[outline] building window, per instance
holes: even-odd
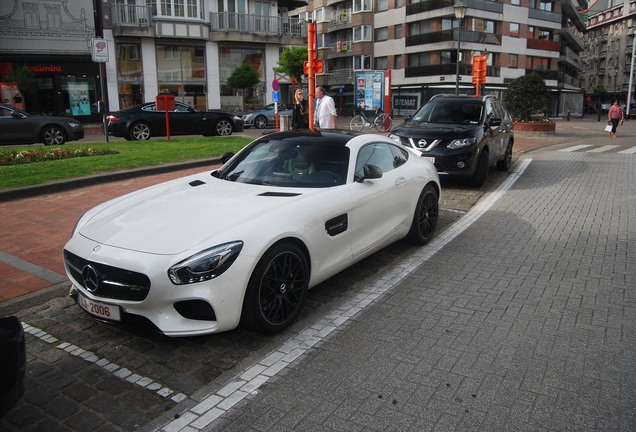
[[[511,5],[514,5],[519,6],[520,4],[520,0],[511,0]]]
[[[118,91],[119,99],[119,109],[126,108],[138,104],[143,103],[143,71],[140,53],[140,44],[116,44],[117,70]]]
[[[520,27],[519,23],[510,22],[510,28],[509,35],[512,37],[519,37],[519,31]]]
[[[550,30],[548,29],[544,29],[532,27],[529,27],[529,38],[534,39],[548,40],[552,40],[552,35]]]
[[[429,28],[428,24],[424,21],[419,21],[411,23],[408,24],[409,34],[411,36],[413,36],[427,33]]]
[[[397,55],[395,56],[394,57],[394,69],[401,69],[402,67],[402,57],[401,55]]]
[[[206,97],[205,48],[201,46],[157,45],[157,79],[160,91],[166,91],[176,96],[179,101],[198,109],[207,110]]]
[[[538,3],[538,8],[539,10],[548,11],[554,11],[554,4],[552,1],[542,0],[538,0],[539,4]]]
[[[430,52],[419,52],[421,53],[408,54],[408,66],[410,67],[425,66],[430,64]]]
[[[376,11],[384,11],[388,10],[388,0],[376,0]]]
[[[518,55],[516,54],[509,54],[509,57],[508,66],[512,68],[517,68],[518,66]]]
[[[449,19],[443,18],[442,21],[442,30],[450,30],[454,28],[457,28],[459,22],[455,19]]]
[[[326,8],[319,8],[314,11],[314,16],[315,22],[323,22],[328,21],[326,15],[327,15],[325,9]]]
[[[353,7],[353,12],[356,13],[356,12],[371,11],[371,0],[354,0]]]
[[[384,70],[388,69],[388,59],[385,55],[384,57],[379,57],[375,58],[375,69],[378,70]]]
[[[152,8],[152,12],[154,15],[170,17],[178,17],[203,19],[204,11],[204,6],[203,4],[204,0],[148,0],[147,3]]]
[[[388,39],[388,28],[386,27],[381,27],[383,28],[379,28],[375,29],[375,41],[384,41]]]
[[[395,26],[395,39],[401,39],[403,36],[402,28],[403,30],[402,24],[398,24],[396,25]]]
[[[371,28],[373,28],[369,25],[364,25],[362,26],[354,27],[353,30],[353,42],[367,41],[371,41]]]
[[[370,70],[371,68],[371,56],[366,55],[362,55],[360,56],[355,56],[353,57],[354,63],[354,70]]]
[[[495,23],[496,22],[477,18],[473,18],[471,25],[471,30],[475,32],[494,34],[495,32]],[[455,21],[457,20],[452,20]]]

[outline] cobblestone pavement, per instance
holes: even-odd
[[[516,167],[532,156],[523,174],[507,176],[493,171],[488,185],[478,191],[445,181],[440,240],[452,235],[466,220],[475,224],[433,251],[397,243],[312,290],[300,321],[283,335],[265,336],[240,329],[223,334],[196,338],[168,339],[139,328],[116,328],[89,319],[66,295],[68,284],[46,282],[51,274],[19,270],[43,281],[40,289],[0,303],[0,315],[17,314],[26,325],[28,360],[25,397],[0,422],[1,431],[243,430],[634,430],[633,327],[634,241],[634,155],[617,153],[633,145],[628,137],[607,141],[595,122],[572,122],[560,137],[543,139],[518,137],[519,147],[564,143],[516,158]],[[14,202],[0,203],[5,220],[10,214],[25,222],[39,209],[58,209],[59,219],[47,214],[20,236],[3,229],[0,253],[28,262],[41,264],[50,258],[52,275],[64,275],[57,255],[66,239],[83,201],[89,207],[142,182],[161,181],[150,177],[24,200],[17,204],[32,213],[18,213]],[[470,210],[492,200],[492,206],[479,218]],[[588,153],[604,144],[618,145],[605,153]],[[514,178],[518,180],[505,193],[496,188]],[[0,280],[8,280],[7,270],[0,268]],[[592,148],[569,151],[576,144]]]

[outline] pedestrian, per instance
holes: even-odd
[[[335,107],[335,103],[332,97],[326,95],[325,90],[322,86],[318,86],[315,91],[316,93],[316,103],[314,115],[314,125],[316,129],[333,129],[337,128],[336,123],[337,112]]]
[[[295,101],[292,114],[292,129],[304,129],[308,127],[308,105],[306,99],[305,101],[302,89],[298,89],[295,93]]]
[[[622,125],[624,121],[624,113],[619,104],[618,100],[615,100],[613,104],[610,108],[608,112],[608,121],[611,122],[612,128],[611,132],[608,132],[608,136],[612,136],[616,139],[616,130],[619,123]]]

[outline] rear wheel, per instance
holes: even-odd
[[[386,114],[380,114],[375,118],[374,122],[374,126],[378,131],[383,132],[387,132],[391,130],[392,126],[392,119]]]
[[[309,268],[306,257],[301,249],[291,242],[283,242],[272,247],[263,256],[258,263],[248,283],[242,310],[241,324],[252,329],[268,333],[280,332],[290,326],[297,317],[304,303],[308,288],[309,276]]]
[[[66,139],[65,133],[63,129],[58,126],[46,126],[42,132],[41,141],[42,139],[43,144],[48,145],[61,145],[65,143]]]
[[[487,177],[489,169],[489,156],[487,150],[482,150],[476,170],[472,180],[472,185],[476,187],[481,187],[484,183]]]
[[[264,116],[260,115],[256,117],[254,121],[254,126],[259,129],[262,129],[266,127],[268,123],[267,118]]]
[[[424,188],[419,197],[416,207],[411,227],[406,240],[414,244],[423,245],[429,242],[435,232],[438,219],[439,209],[439,195],[434,187],[429,184]]]
[[[228,136],[232,134],[233,129],[231,121],[227,119],[221,119],[216,122],[215,127],[215,131],[217,135],[222,136]]]
[[[351,130],[360,131],[364,128],[365,122],[364,118],[359,115],[355,115],[350,122],[350,128]]]
[[[503,159],[497,162],[497,169],[501,171],[507,172],[510,168],[512,164],[512,142],[509,142],[506,148],[505,154]]]
[[[143,122],[139,122],[132,124],[129,130],[129,136],[130,140],[146,140],[150,139],[151,135],[151,131],[149,125]]]

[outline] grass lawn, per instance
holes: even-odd
[[[236,152],[254,139],[247,137],[229,136],[225,137],[190,137],[131,142],[127,141],[68,144],[58,147],[70,150],[82,147],[108,148],[117,152],[117,154],[73,158],[13,165],[0,166],[0,190],[33,185],[109,172],[113,172],[151,166],[217,157],[229,152]],[[38,146],[4,147],[0,146],[0,154],[12,151],[46,150],[56,148],[55,146],[48,147]]]

